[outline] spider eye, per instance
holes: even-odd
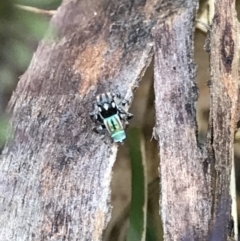
[[[116,106],[115,102],[112,102],[112,107],[115,108]]]
[[[110,109],[109,108],[109,104],[105,103],[104,102],[103,108],[106,110]]]
[[[102,110],[102,109],[99,105],[98,108],[99,112],[103,111]]]

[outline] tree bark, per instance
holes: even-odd
[[[152,59],[153,49],[153,43],[151,32],[159,17],[159,8],[161,1],[152,0],[142,1],[79,0],[75,1],[65,0],[52,18],[48,36],[39,44],[38,48],[26,73],[22,76],[9,104],[9,108],[12,112],[11,123],[12,138],[6,143],[0,159],[0,226],[0,240],[100,240],[103,232],[111,216],[111,209],[109,201],[111,174],[112,167],[116,157],[117,147],[107,136],[103,141],[100,136],[92,132],[93,125],[88,116],[93,101],[98,93],[117,90],[125,96],[131,98],[132,92]]]
[[[230,187],[231,169],[234,164],[234,137],[238,121],[240,116],[239,73],[239,25],[235,8],[235,1],[231,0],[215,0],[215,14],[213,20],[212,29],[210,35],[210,71],[211,75],[210,90],[210,125],[209,144],[208,148],[210,153],[213,157],[210,163],[213,165],[212,174],[212,186],[215,191],[213,197],[213,220],[214,224],[213,229],[212,240],[226,240],[228,236],[234,238],[230,225],[231,221],[231,204]],[[234,239],[237,240],[237,235]]]
[[[161,199],[161,214],[163,223],[164,235],[165,240],[207,240],[211,215],[210,177],[207,169],[204,164],[207,157],[206,152],[198,142],[195,105],[197,98],[197,89],[195,81],[196,70],[196,66],[193,60],[193,44],[194,18],[196,13],[197,1],[190,3],[184,0],[185,4],[181,7],[173,6],[172,14],[168,17],[167,21],[160,22],[155,35],[155,85],[156,125],[155,132],[159,142],[160,154]]]
[[[239,59],[239,33],[234,1],[215,0],[215,15],[210,39],[211,75],[210,87],[211,99],[211,109],[208,142],[202,146],[198,141],[195,108],[195,104],[197,97],[197,91],[194,80],[196,72],[196,68],[193,59],[193,34],[194,26],[193,21],[197,7],[185,1],[185,7],[179,8],[173,5],[172,13],[166,21],[160,23],[155,34],[155,83],[156,109],[156,135],[159,141],[161,165],[159,169],[161,178],[161,211],[165,240],[226,240],[233,237],[229,228],[229,223],[231,223],[230,174],[233,161],[233,143],[237,120],[239,116],[239,77],[238,73]]]

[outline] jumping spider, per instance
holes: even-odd
[[[94,110],[90,115],[91,118],[97,126],[92,130],[97,133],[104,134],[107,132],[111,135],[113,142],[123,142],[126,137],[125,128],[129,125],[128,120],[134,116],[128,112],[124,109],[129,102],[126,100],[121,98],[121,95],[118,93],[114,94],[114,93],[107,92],[99,95],[96,97],[96,101],[93,102],[93,106]]]

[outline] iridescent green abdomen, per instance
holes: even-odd
[[[114,142],[122,142],[126,138],[126,134],[123,128],[122,122],[121,121],[118,115],[119,114],[116,114],[112,116],[104,119],[104,124],[106,127],[112,138]]]

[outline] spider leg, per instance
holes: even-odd
[[[118,92],[114,92],[116,93],[112,94],[114,100],[117,106],[119,106],[122,101],[121,96],[122,95]]]
[[[103,119],[99,112],[98,107],[96,102],[93,102],[93,110],[94,108],[93,112],[89,113],[89,115],[91,119],[95,124],[99,124],[102,125],[103,123]]]
[[[117,93],[113,95],[117,97],[115,98],[121,99],[122,98],[120,92],[116,91],[118,92],[114,92]]]
[[[127,117],[125,113],[120,111],[119,110],[119,115],[120,119],[126,121],[127,119]]]
[[[96,121],[98,118],[98,110],[96,102],[94,101],[92,104],[93,111],[90,113],[89,114],[89,115],[92,120],[92,121],[96,122]]]
[[[125,99],[121,101],[120,103],[124,108],[126,105],[130,105],[130,101]]]
[[[125,121],[125,128],[126,130],[129,126],[129,122],[127,121]]]
[[[105,135],[106,133],[106,129],[104,125],[99,125],[95,127],[94,126],[93,130],[95,133]]]
[[[124,110],[123,108],[119,107],[119,111],[121,119],[125,121],[130,120],[133,116],[134,115]]]
[[[93,112],[89,113],[89,115],[92,121],[96,123],[98,119],[98,113],[96,112]]]
[[[128,112],[127,113],[127,120],[129,120],[133,118],[133,114]]]
[[[133,116],[134,115],[130,113],[126,110],[126,106],[127,108],[130,104],[130,100],[124,99],[119,103],[118,108],[119,108],[119,112],[122,114],[124,114],[127,116],[123,119],[130,120]]]

